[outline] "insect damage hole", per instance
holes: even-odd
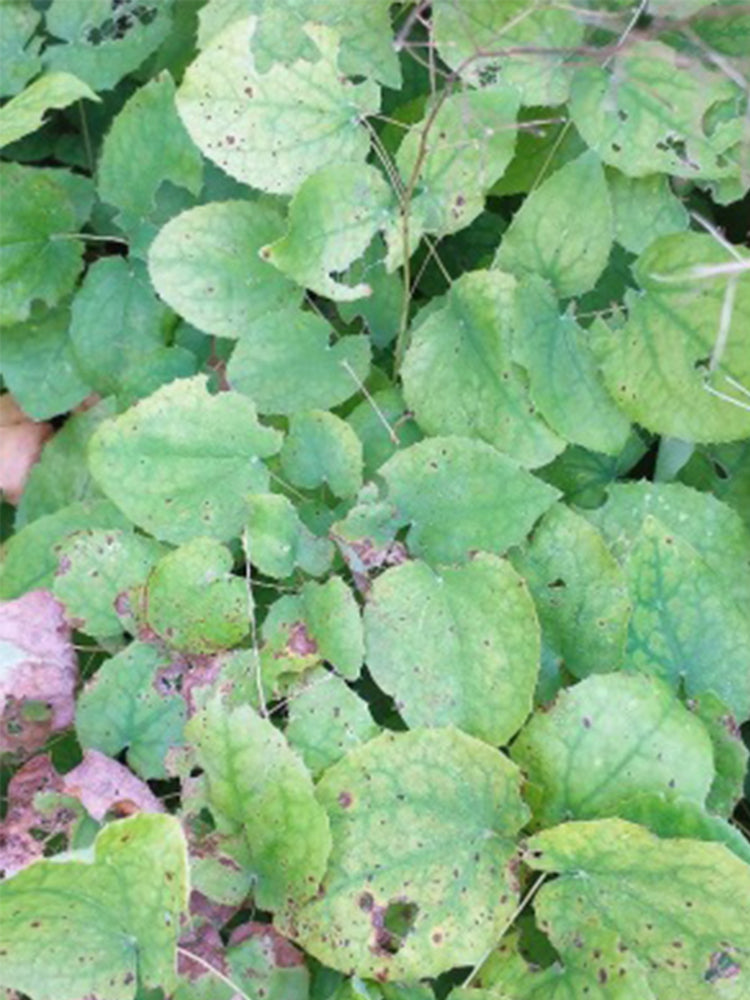
[[[374,949],[378,954],[396,955],[403,945],[408,934],[413,930],[419,910],[418,904],[408,901],[399,900],[390,902],[386,907],[374,906],[371,911],[371,918],[375,934]]]

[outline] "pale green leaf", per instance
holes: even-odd
[[[565,446],[536,412],[530,400],[527,386],[512,357],[512,327],[514,316],[515,279],[499,271],[482,270],[464,274],[454,282],[447,295],[415,329],[401,369],[406,400],[423,430],[433,434],[457,434],[481,438],[523,465],[533,467],[546,464]]]
[[[280,454],[281,466],[285,477],[296,486],[306,489],[312,489],[325,484],[337,496],[343,498],[353,496],[362,485],[363,452],[362,445],[354,430],[340,418],[326,411],[311,411],[292,415],[289,424],[289,430]]]
[[[231,572],[233,563],[232,555],[226,547],[211,538],[195,538],[159,560],[149,574],[145,592],[145,616],[147,625],[166,646],[193,655],[210,654],[237,645],[248,632],[252,600],[245,581]]]
[[[336,64],[338,45],[335,32],[317,25],[307,30],[321,53],[317,62],[298,61],[290,66],[275,64],[266,72],[258,71],[249,48],[258,22],[253,17],[232,23],[209,43],[187,71],[177,94],[177,108],[190,134],[202,152],[233,177],[262,190],[287,194],[293,193],[308,176],[327,163],[363,163],[369,149],[369,135],[360,122],[362,117],[379,109],[379,88],[371,81],[355,84],[342,77]]]
[[[614,235],[611,203],[601,162],[593,152],[588,152],[561,167],[529,195],[515,216],[501,243],[496,259],[497,266],[519,275],[534,273],[549,281],[561,298],[579,295],[593,288],[607,263]]]
[[[644,251],[649,244],[659,237],[687,229],[689,224],[689,215],[683,204],[672,192],[668,178],[662,174],[654,174],[633,178],[609,167],[606,174],[613,209],[615,240],[630,252],[638,254]]]
[[[570,315],[561,315],[557,299],[547,283],[534,275],[529,275],[519,282],[516,292],[516,307],[514,359],[527,369],[529,380],[528,396],[549,426],[566,441],[606,454],[617,455],[623,450],[630,431],[630,421],[618,408],[605,387],[585,332]]]
[[[659,41],[642,39],[623,47],[615,53],[608,69],[591,64],[579,68],[572,82],[570,107],[573,122],[585,141],[604,161],[632,177],[644,177],[658,172],[688,178],[718,178],[736,175],[739,169],[730,149],[741,137],[741,117],[712,126],[710,111],[713,105],[738,98],[738,86],[714,66],[689,57]]]
[[[170,748],[181,745],[185,714],[185,702],[179,695],[171,692],[167,682],[171,658],[152,645],[136,641],[113,657],[105,661],[76,699],[76,732],[82,747],[91,747],[114,758],[126,750],[128,765],[145,779],[167,777],[165,757]],[[166,680],[160,683],[161,674]]]
[[[665,793],[670,790],[702,806],[713,780],[714,764],[711,741],[704,727],[665,685],[649,677],[612,673],[587,679],[561,692],[552,705],[534,714],[513,744],[512,757],[528,779],[527,800],[532,807],[537,826],[547,827],[568,818],[580,819],[616,815],[622,802],[639,795]]]
[[[306,767],[288,745],[283,736],[271,723],[246,707],[228,711],[215,699],[188,723],[185,734],[195,748],[197,760],[203,769],[208,803],[220,833],[241,836],[248,850],[256,904],[263,909],[289,911],[315,894],[325,871],[331,844],[329,821],[323,807],[316,801],[311,777]]]
[[[37,1000],[67,1000],[95,996],[100,1000],[132,1000],[139,989],[160,988],[170,991],[176,986],[175,954],[181,914],[187,908],[188,878],[186,847],[181,827],[174,817],[156,814],[141,814],[109,825],[98,834],[91,859],[40,860],[0,885],[0,925],[4,952],[0,975],[0,984],[33,996]]]
[[[244,396],[228,391],[212,397],[208,392],[204,375],[168,384],[118,417],[105,422],[96,430],[89,447],[90,470],[99,486],[135,524],[161,539],[179,544],[201,534],[224,540],[237,534],[245,521],[247,492],[267,489],[268,474],[260,459],[279,451],[280,434],[258,424],[254,405]]]
[[[308,952],[327,965],[367,978],[402,980],[434,976],[456,965],[470,966],[486,952],[511,917],[517,901],[517,884],[511,871],[516,835],[528,815],[519,795],[520,776],[515,767],[496,750],[452,728],[384,734],[355,749],[326,771],[316,790],[330,817],[333,846],[320,897],[312,899],[294,919],[294,935]]]
[[[621,965],[624,951],[637,963],[637,974],[646,980],[655,998],[679,996],[681,1000],[705,1000],[720,995],[728,1000],[741,1000],[747,994],[750,929],[745,918],[750,902],[750,869],[723,846],[686,839],[659,839],[640,827],[615,818],[588,822],[570,822],[531,837],[525,853],[527,863],[537,870],[559,874],[535,896],[535,915],[564,961],[582,948],[614,976]]]
[[[547,0],[529,5],[525,0],[504,0],[503,4],[491,0],[436,0],[433,11],[435,39],[441,58],[468,83],[474,86],[489,88],[511,86],[518,90],[527,105],[559,104],[566,100],[574,62],[569,51],[580,45],[583,38],[583,24],[576,16],[574,8],[561,9]]]
[[[24,0],[0,0],[0,17],[2,21],[3,30],[0,34],[0,97],[12,96],[22,90],[25,85],[41,68],[41,61],[38,55],[40,40],[34,37],[36,28],[41,18],[40,13]]]
[[[332,545],[327,539],[317,538],[307,529],[290,500],[281,494],[253,494],[247,498],[247,549],[250,560],[262,573],[278,578],[290,577],[296,566],[313,575],[321,575],[328,569],[333,554]]]
[[[90,635],[102,638],[119,635],[123,629],[115,604],[118,597],[133,587],[144,583],[150,569],[164,552],[164,547],[150,538],[122,530],[89,529],[71,534],[55,548],[59,563],[52,588],[55,595],[65,607],[68,620],[75,623],[75,627]]]
[[[393,194],[379,171],[367,164],[332,163],[306,178],[295,194],[289,209],[288,230],[284,236],[260,250],[260,256],[302,286],[331,299],[347,301],[370,295],[370,288],[365,282],[352,287],[335,279],[331,274],[343,271],[363,254],[378,230],[384,227],[393,211]]]
[[[317,643],[311,634],[306,617],[304,601],[299,593],[288,593],[278,598],[268,608],[260,630],[260,664],[262,688],[267,699],[275,700],[286,696],[290,686],[296,684],[300,675],[320,665],[322,660]]]
[[[465,562],[476,549],[500,554],[523,539],[536,521],[558,496],[557,491],[521,468],[489,445],[477,440],[452,436],[431,438],[396,453],[380,470],[388,488],[388,499],[395,507],[400,520],[410,525],[407,541],[412,553],[434,563]]]
[[[516,91],[511,88],[483,92],[470,90],[440,98],[439,108],[411,127],[399,146],[396,161],[405,188],[414,187],[409,213],[409,245],[412,250],[424,232],[442,235],[458,231],[471,223],[483,211],[486,194],[502,174],[512,159],[517,133],[516,119],[519,103]],[[387,233],[389,270],[403,261],[405,232],[401,217],[396,217]]]
[[[401,75],[398,57],[394,49],[390,15],[390,0],[369,0],[366,5],[343,5],[337,0],[295,0],[293,6],[280,5],[274,0],[210,0],[200,12],[199,47],[203,48],[228,24],[254,14],[259,17],[251,42],[251,47],[258,70],[263,73],[276,63],[287,63],[299,58],[314,59],[316,50],[305,30],[306,21],[315,21],[335,29],[341,37],[341,50],[338,62],[343,73],[354,76],[371,76],[394,88],[401,86]]]
[[[633,545],[638,541],[647,516],[652,515],[674,535],[680,536],[692,546],[706,565],[716,576],[726,594],[743,607],[750,601],[750,533],[734,510],[714,497],[677,483],[653,483],[643,481],[614,484],[609,488],[607,502],[593,510],[582,512],[602,533],[618,561],[626,562]]]
[[[166,316],[166,309],[155,296],[142,263],[114,256],[97,261],[88,271],[81,287],[72,304],[70,334],[77,366],[92,388],[104,395],[119,391],[126,370],[140,371],[152,353],[163,344],[161,326]]]
[[[43,58],[45,68],[73,72],[97,91],[111,89],[124,76],[137,68],[168,36],[172,23],[172,0],[127,0],[115,11],[110,0],[53,0],[46,12],[46,28],[56,41],[44,49]]]
[[[329,342],[331,328],[323,318],[313,313],[287,309],[277,313],[261,317],[237,344],[227,368],[227,378],[232,387],[252,398],[261,413],[287,414],[314,409],[327,409],[335,406],[354,395],[367,377],[370,358],[370,344],[365,336],[342,336],[332,346]]]
[[[175,86],[169,74],[165,72],[146,83],[132,95],[114,120],[104,140],[98,164],[98,192],[101,199],[119,210],[118,222],[127,232],[155,209],[155,196],[161,184],[167,181],[196,195],[200,193],[203,171],[201,157],[188,135],[175,109]]]
[[[82,376],[69,335],[70,310],[65,304],[33,316],[24,322],[4,329],[2,333],[2,353],[0,357],[0,369],[6,386],[26,414],[36,420],[43,420],[65,413],[83,400],[90,393],[89,384]]]
[[[73,205],[63,185],[55,180],[53,173],[4,161],[0,166],[0,187],[3,193],[4,206],[0,219],[0,326],[21,322],[29,317],[32,305],[37,299],[52,307],[72,289],[82,267],[83,242],[72,237],[76,227],[76,217]]]
[[[379,728],[373,719],[365,702],[338,676],[322,669],[309,671],[299,687],[288,695],[288,722],[285,733],[291,746],[300,754],[315,778],[350,750],[377,735]]]
[[[159,295],[184,318],[205,332],[224,337],[238,338],[258,320],[302,298],[302,290],[296,290],[291,281],[260,258],[259,249],[283,231],[283,223],[277,210],[271,206],[248,201],[214,202],[191,209],[170,220],[160,231],[149,250],[149,273]]]
[[[689,441],[724,442],[749,436],[750,424],[746,392],[750,384],[750,270],[732,280],[730,300],[726,275],[696,276],[694,269],[737,265],[737,260],[709,235],[686,233],[663,237],[651,244],[636,264],[636,275],[644,291],[630,300],[629,319],[624,329],[613,333],[601,343],[601,368],[606,384],[617,403],[630,418],[653,432]],[[719,392],[739,400],[739,406],[714,394]],[[717,341],[725,337],[726,345],[715,354]]]
[[[345,275],[347,282],[366,283],[370,289],[370,295],[350,302],[338,302],[338,311],[343,320],[350,324],[357,316],[363,319],[375,347],[385,347],[397,337],[404,292],[403,281],[400,274],[394,272],[388,273],[385,266],[385,249],[381,237],[376,237],[362,257],[348,268]]]
[[[4,546],[0,571],[0,599],[6,600],[15,598],[30,590],[51,587],[58,562],[55,546],[72,532],[93,528],[118,529],[131,527],[116,506],[103,498],[74,502],[53,512],[36,519],[12,535]]]
[[[514,567],[525,578],[535,603],[541,624],[543,645],[559,664],[578,678],[619,669],[623,663],[630,610],[630,604],[625,576],[599,533],[582,517],[563,504],[556,504],[544,516],[535,529],[531,541],[511,556]]]
[[[367,666],[375,682],[394,699],[398,712],[409,727],[453,725],[493,745],[504,745],[516,733],[531,710],[539,668],[539,627],[530,595],[510,565],[495,556],[480,554],[464,566],[433,569],[418,559],[388,570],[376,579],[367,599],[364,616]]]
[[[676,689],[683,686],[688,695],[697,695],[707,690],[717,695],[739,720],[750,718],[750,676],[746,666],[750,657],[750,627],[746,607],[738,604],[717,573],[705,562],[698,550],[682,537],[674,534],[655,517],[647,516],[625,566],[633,607],[625,659],[626,668],[660,676]]]
[[[44,115],[48,110],[63,108],[83,98],[95,101],[99,100],[95,93],[81,80],[69,73],[50,73],[42,76],[29,85],[24,91],[13,98],[0,109],[0,148],[38,129],[44,123]]]

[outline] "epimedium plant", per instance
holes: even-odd
[[[742,221],[750,181],[750,10],[737,0],[507,0],[31,0],[3,0],[0,127],[2,383],[21,414],[54,430],[10,510],[0,576],[1,695],[6,807],[0,857],[0,986],[38,1000],[231,1000],[537,1000],[742,1000],[750,991],[750,865],[744,724],[750,717],[750,264]]]

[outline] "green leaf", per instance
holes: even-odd
[[[610,392],[623,411],[634,421],[656,433],[689,441],[722,442],[749,436],[750,422],[745,392],[750,385],[750,274],[732,279],[733,296],[728,298],[726,275],[701,276],[701,269],[738,264],[711,236],[688,232],[660,238],[650,245],[636,265],[636,275],[645,292],[629,299],[629,319],[624,329],[613,333],[601,343],[601,370]],[[715,391],[739,400],[738,405],[716,395]],[[716,344],[726,336],[726,346],[716,354]]]
[[[331,273],[342,271],[364,254],[373,237],[385,224],[392,212],[393,195],[382,175],[374,167],[343,162],[330,164],[306,178],[295,194],[290,206],[287,233],[273,243],[261,248],[260,256],[302,286],[331,299],[347,301],[369,295],[371,289],[364,282],[352,287],[335,279]]]
[[[249,616],[252,609],[252,597],[245,580],[231,573],[233,560],[228,548],[209,538],[196,538],[161,558],[151,571],[146,584],[145,599],[146,623],[168,647],[195,655],[213,653],[237,645],[249,630]]]
[[[118,223],[127,233],[154,211],[156,194],[161,184],[167,181],[197,196],[201,190],[203,170],[201,157],[188,135],[175,109],[175,84],[166,72],[151,80],[133,94],[116,117],[103,143],[98,165],[98,193],[102,200],[119,209]]]
[[[364,657],[364,645],[363,628],[358,606],[349,588],[340,577],[334,576],[323,583],[307,582],[300,591],[304,609],[305,622],[320,656],[347,680],[356,680],[359,675]]]
[[[317,62],[299,61],[290,66],[276,63],[266,72],[259,71],[249,50],[257,23],[255,17],[232,23],[211,41],[186,72],[177,95],[177,108],[190,134],[203,153],[233,177],[262,190],[291,195],[305,179],[327,163],[363,163],[369,149],[369,135],[359,122],[363,116],[379,110],[379,88],[370,80],[355,85],[342,76],[337,66],[338,45],[335,32],[317,25],[306,29],[321,53]]]
[[[527,815],[519,794],[519,773],[500,752],[458,731],[443,729],[384,734],[353,750],[325,773],[316,790],[330,817],[333,847],[321,894],[309,902],[295,918],[293,935],[317,960],[348,973],[378,979],[404,980],[436,975],[456,965],[472,965],[488,950],[514,913],[518,886],[511,871],[517,833]]]
[[[50,109],[63,108],[84,97],[90,100],[99,101],[95,93],[81,80],[69,73],[51,73],[38,78],[21,93],[5,104],[0,111],[0,148],[19,139],[24,136],[37,130],[44,123],[44,113]]]
[[[166,385],[119,417],[103,423],[94,434],[89,447],[90,471],[101,488],[135,524],[159,538],[177,544],[203,534],[223,541],[238,533],[246,519],[245,494],[268,488],[268,474],[260,459],[279,451],[280,434],[258,424],[254,405],[246,397],[228,391],[212,397],[207,391],[205,377],[201,376]]]
[[[567,99],[573,63],[569,51],[580,45],[583,39],[583,26],[574,9],[557,9],[547,4],[528,5],[525,0],[506,0],[501,5],[489,0],[436,0],[433,11],[435,40],[441,58],[470,85],[489,88],[513,86],[521,93],[523,103],[528,105],[561,104]]]
[[[45,443],[40,459],[32,469],[16,511],[15,530],[19,531],[27,525],[46,514],[50,514],[79,500],[86,500],[102,496],[90,476],[86,454],[89,438],[101,422],[115,414],[114,399],[104,399],[79,413],[72,413],[61,428]]]
[[[36,420],[43,420],[65,413],[83,400],[89,393],[89,385],[82,377],[69,335],[70,312],[68,306],[60,306],[33,316],[24,323],[5,328],[2,334],[2,354],[0,366],[5,384],[25,413]]]
[[[567,823],[536,835],[528,843],[525,860],[536,870],[559,873],[555,880],[542,887],[535,899],[535,913],[565,962],[577,963],[575,956],[581,949],[598,961],[596,967],[604,969],[607,979],[623,966],[626,976],[636,974],[642,997],[644,979],[655,997],[679,996],[683,1000],[701,1000],[719,994],[737,1000],[747,991],[750,930],[744,917],[750,904],[750,869],[723,846],[689,840],[661,840],[644,829],[616,818],[596,821]],[[625,951],[636,965],[632,971],[621,960]]]
[[[120,635],[123,628],[115,607],[117,598],[133,587],[144,583],[149,571],[165,550],[163,546],[148,537],[121,530],[90,529],[72,534],[56,547],[59,563],[52,589],[55,595],[65,606],[67,618],[79,629],[90,635],[101,638]]]
[[[327,539],[316,538],[301,521],[293,504],[284,496],[270,493],[253,495],[247,498],[248,519],[248,533],[247,546],[249,559],[265,574],[277,578],[289,577],[297,566],[313,575],[320,575],[326,571],[332,558],[332,548]]]
[[[560,693],[554,704],[534,714],[514,743],[511,755],[528,779],[528,800],[538,826],[547,827],[568,818],[580,819],[616,815],[622,802],[639,795],[665,793],[674,788],[677,794],[703,805],[715,774],[711,742],[704,727],[662,683],[647,677],[613,673],[589,678]]]
[[[561,315],[556,297],[547,283],[534,275],[528,275],[518,286],[516,293],[516,314],[514,359],[527,369],[530,382],[528,392],[533,404],[552,429],[565,440],[605,454],[617,455],[623,450],[630,431],[630,421],[618,408],[605,388],[585,332],[569,314]]]
[[[735,176],[740,169],[730,149],[740,139],[741,117],[712,127],[710,109],[721,102],[730,101],[738,96],[737,85],[721,72],[658,41],[640,39],[614,52],[610,71],[594,64],[579,68],[572,82],[570,107],[573,122],[587,144],[607,163],[633,178],[662,173],[693,179]]]
[[[731,817],[738,802],[743,796],[743,785],[750,755],[744,744],[740,728],[735,718],[723,702],[714,695],[706,692],[688,701],[688,707],[702,722],[712,741],[716,766],[716,772],[707,802],[707,810],[726,817]]]
[[[707,490],[734,509],[743,519],[747,527],[750,528],[750,439],[735,443],[695,449],[692,458],[683,468],[679,475],[679,480],[697,489]]]
[[[588,152],[561,167],[529,195],[515,216],[503,238],[496,259],[497,266],[519,275],[534,273],[550,282],[561,298],[579,295],[593,288],[607,263],[614,235],[611,204],[604,174],[599,158],[593,152]]]
[[[430,434],[456,434],[480,438],[524,465],[532,467],[545,464],[563,449],[563,443],[534,411],[525,381],[512,360],[512,329],[515,280],[502,272],[482,270],[464,274],[453,283],[448,294],[415,329],[401,371],[406,399],[421,427]]]
[[[220,832],[241,836],[249,854],[249,868],[254,880],[254,899],[260,908],[287,912],[315,894],[325,871],[331,844],[329,822],[324,809],[315,799],[312,780],[305,766],[270,722],[247,707],[227,711],[218,700],[213,700],[186,726],[186,736],[194,746],[197,760],[204,771],[208,804]]]
[[[633,606],[625,662],[626,668],[659,675],[675,689],[683,685],[687,695],[698,695],[707,689],[722,699],[737,718],[743,720],[750,718],[750,676],[744,666],[750,656],[750,628],[745,607],[736,603],[720,577],[705,561],[698,550],[655,518],[648,515],[625,566]]]
[[[47,46],[43,54],[44,66],[50,69],[74,72],[96,91],[109,90],[124,76],[137,68],[166,39],[172,24],[172,0],[127,0],[119,6],[116,15],[110,0],[53,0],[46,13],[46,30],[57,42]]]
[[[524,538],[535,522],[557,497],[557,491],[534,477],[511,460],[483,442],[461,437],[433,437],[396,453],[380,470],[388,488],[388,500],[396,507],[400,521],[410,524],[407,540],[412,553],[432,563],[465,562],[475,549],[501,554]],[[502,518],[498,513],[502,502]]]
[[[362,484],[363,451],[361,442],[352,428],[340,418],[326,411],[311,411],[292,415],[289,424],[289,430],[280,454],[281,466],[285,477],[296,486],[306,489],[314,489],[325,484],[336,496],[344,498],[355,495]]]
[[[187,907],[188,879],[186,848],[180,824],[173,816],[141,814],[109,825],[98,834],[91,860],[39,861],[0,885],[0,922],[4,951],[0,984],[33,996],[37,1000],[68,1000],[72,997],[95,996],[101,1000],[131,1000],[140,989],[161,987],[169,991],[176,985],[175,954],[181,914]]]
[[[179,695],[170,693],[168,685],[159,682],[161,676],[168,676],[171,659],[154,646],[136,640],[115,656],[106,660],[78,696],[76,707],[76,731],[82,747],[92,747],[115,758],[127,749],[127,760],[130,767],[145,779],[167,777],[165,757],[170,748],[181,745],[185,716],[185,703]]]
[[[641,795],[618,806],[619,817],[644,826],[661,838],[686,838],[723,844],[745,863],[750,864],[750,844],[739,828],[715,816],[709,815],[703,807],[689,800],[664,794]]]
[[[648,451],[648,446],[643,436],[634,429],[620,455],[610,456],[592,451],[579,446],[570,446],[550,464],[536,472],[543,480],[558,488],[564,493],[566,501],[587,509],[601,505],[606,497],[608,487],[617,479],[633,468]]]
[[[107,500],[94,499],[75,502],[34,520],[12,536],[4,547],[2,565],[0,569],[0,599],[5,600],[13,599],[30,590],[45,588],[51,588],[57,566],[56,545],[73,532],[93,528],[117,529],[130,527],[127,521],[116,507]]]
[[[365,336],[343,336],[334,345],[329,344],[330,327],[324,319],[316,314],[295,309],[286,310],[260,317],[250,330],[245,332],[234,351],[227,368],[227,377],[231,386],[252,398],[261,413],[287,414],[314,409],[327,409],[335,406],[354,395],[367,377],[371,350]]]
[[[350,750],[377,735],[379,728],[373,720],[366,703],[339,676],[318,668],[306,674],[299,690],[294,690],[288,697],[289,720],[286,730],[286,736],[292,748],[299,752],[315,778]]]
[[[400,715],[409,727],[453,725],[493,745],[504,745],[516,733],[531,710],[539,668],[539,629],[531,597],[512,567],[495,556],[480,554],[464,566],[433,569],[418,559],[388,570],[376,579],[368,596],[364,617],[367,667],[376,683],[393,698]]]
[[[282,232],[283,224],[278,211],[272,206],[255,202],[226,201],[212,203],[188,210],[170,220],[160,231],[149,250],[149,273],[159,295],[184,318],[205,332],[224,337],[239,338],[258,320],[300,300],[303,294],[285,277],[259,257],[260,248]]]
[[[633,178],[610,168],[606,174],[613,209],[615,240],[630,252],[638,254],[644,251],[649,244],[659,237],[687,229],[689,224],[689,215],[683,204],[672,192],[668,178],[662,174],[654,174]]]
[[[36,28],[41,18],[41,14],[24,0],[1,0],[3,30],[0,36],[0,97],[12,96],[22,90],[28,81],[40,71],[42,65],[38,55],[40,40],[34,37]]]
[[[425,119],[412,126],[399,146],[396,161],[405,189],[415,188],[409,207],[409,247],[413,249],[424,231],[441,235],[455,232],[470,224],[483,211],[486,194],[502,174],[512,159],[517,134],[516,121],[519,104],[516,90],[504,89],[495,91],[466,91],[447,97],[439,97],[439,108],[428,112]],[[389,245],[389,270],[403,261],[405,232],[402,218],[396,217],[386,238]]]
[[[98,261],[89,269],[81,287],[72,304],[70,334],[77,366],[92,387],[102,394],[117,392],[128,369],[137,371],[162,342],[160,327],[166,317],[166,310],[153,293],[143,266],[120,257],[109,257]]]
[[[4,161],[0,166],[0,186],[3,192],[4,208],[0,220],[0,325],[22,322],[30,316],[32,303],[39,300],[53,307],[72,289],[82,267],[83,243],[72,236],[76,226],[74,207],[63,185],[55,180],[53,173]]]
[[[630,604],[625,576],[599,533],[582,517],[563,504],[556,504],[543,517],[526,546],[511,553],[511,562],[528,584],[540,619],[543,645],[561,666],[578,678],[619,669],[623,664],[630,609]]]

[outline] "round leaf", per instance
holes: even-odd
[[[501,753],[454,729],[385,733],[351,752],[325,773],[316,790],[330,817],[334,845],[320,894],[294,918],[293,935],[319,960],[347,973],[380,979],[414,979],[436,975],[456,965],[472,965],[489,949],[514,911],[518,887],[511,869],[517,833],[527,815],[519,793],[520,774]]]
[[[279,451],[280,434],[258,424],[254,405],[246,397],[229,391],[212,397],[208,392],[204,375],[168,384],[118,417],[103,423],[93,435],[89,450],[90,471],[103,491],[138,525],[162,540],[178,543],[203,534],[224,540],[238,533],[245,520],[247,493],[266,490],[269,476],[260,459]]]
[[[389,570],[376,579],[368,597],[364,616],[367,666],[377,684],[394,698],[400,715],[410,727],[454,725],[493,745],[503,745],[516,733],[530,711],[539,668],[539,630],[533,604],[524,586],[510,565],[494,556],[480,555],[462,567],[432,569],[422,561],[409,562]]]

